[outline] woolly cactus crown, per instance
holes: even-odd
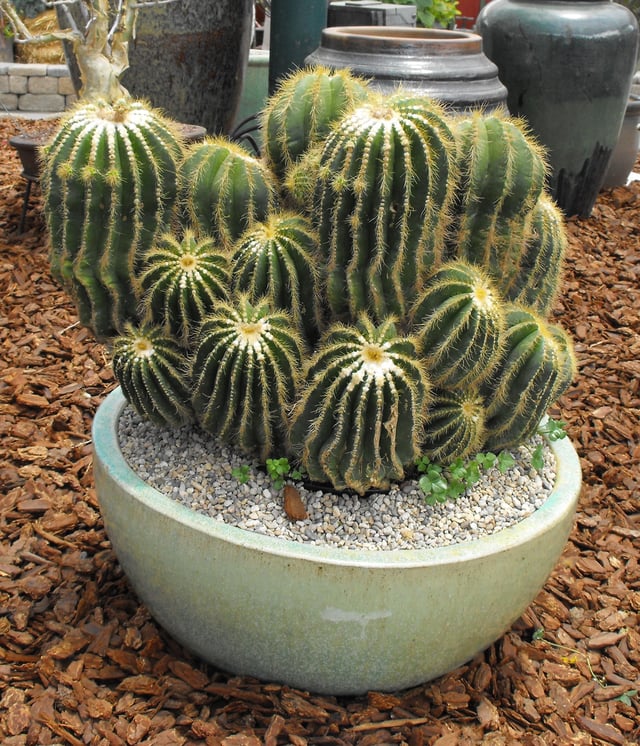
[[[254,158],[220,137],[188,150],[177,169],[181,202],[163,202],[149,218],[151,245],[132,243],[122,263],[116,242],[101,240],[83,227],[83,251],[96,269],[87,281],[87,262],[76,257],[61,216],[77,215],[77,225],[89,225],[94,193],[108,205],[115,204],[93,159],[95,149],[82,143],[91,112],[77,112],[78,124],[65,130],[76,179],[88,196],[76,204],[55,160],[59,147],[49,151],[46,205],[56,242],[52,257],[55,269],[84,308],[83,320],[104,334],[96,319],[120,319],[125,302],[132,297],[142,329],[129,328],[115,343],[115,371],[129,400],[143,415],[175,425],[193,416],[205,430],[260,458],[288,456],[299,460],[311,478],[339,490],[383,489],[409,475],[420,453],[444,463],[485,450],[513,446],[530,437],[547,409],[569,385],[576,366],[567,334],[547,321],[557,291],[566,242],[562,216],[544,192],[545,162],[522,123],[503,114],[451,115],[433,101],[400,91],[383,101],[349,73],[305,70],[286,80],[270,100],[263,117],[264,158]],[[141,194],[157,194],[168,171],[151,171],[146,149],[135,150],[125,173],[139,173]],[[106,235],[116,237],[122,209],[109,208],[101,217],[115,221]],[[128,284],[113,285],[123,266]]]

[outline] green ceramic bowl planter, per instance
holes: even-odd
[[[126,402],[118,389],[99,407],[93,431],[96,485],[107,530],[119,560],[138,595],[164,628],[198,655],[226,670],[281,682],[320,693],[361,694],[371,690],[395,690],[416,685],[440,675],[471,659],[504,633],[535,597],[559,558],[572,525],[580,484],[580,465],[575,451],[566,439],[553,443],[558,473],[554,490],[541,509],[518,525],[473,542],[433,550],[361,551],[304,545],[243,530],[193,512],[145,484],[129,467],[118,449],[117,420]]]
[[[220,667],[323,692],[350,694],[409,686],[441,674],[479,652],[508,628],[541,588],[567,540],[581,479],[575,450],[567,442],[552,443],[557,475],[553,493],[532,516],[494,535],[436,550],[366,551],[302,545],[229,526],[180,506],[142,482],[125,462],[118,445],[117,424],[125,402],[160,427],[195,422],[201,431],[260,461],[285,456],[329,489],[364,494],[412,477],[417,457],[428,456],[443,463],[526,442],[574,376],[575,361],[569,336],[551,321],[550,312],[559,284],[566,240],[561,213],[544,193],[545,161],[523,124],[500,113],[452,115],[432,100],[403,91],[384,97],[350,74],[320,68],[301,71],[281,84],[263,112],[264,157],[255,157],[219,136],[186,147],[167,118],[120,92],[118,78],[108,80],[110,96],[85,102],[69,115],[43,153],[43,184],[53,272],[75,300],[82,321],[112,348],[114,372],[122,386],[99,408],[94,428],[96,486],[110,540],[135,590],[164,627],[200,655]]]

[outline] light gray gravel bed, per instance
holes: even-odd
[[[126,407],[119,421],[119,440],[124,457],[135,472],[145,481],[169,497],[199,512],[243,529],[293,540],[363,550],[385,550],[431,548],[473,540],[519,522],[540,507],[551,492],[555,478],[555,463],[551,450],[545,446],[545,467],[540,473],[530,467],[530,449],[522,448],[515,452],[516,465],[503,475],[495,467],[484,473],[480,481],[457,500],[429,506],[415,481],[408,481],[386,493],[364,497],[330,494],[306,489],[302,484],[296,484],[310,517],[302,521],[290,521],[284,512],[282,492],[274,489],[270,480],[256,462],[252,464],[248,482],[242,484],[232,476],[233,469],[247,462],[244,455],[216,441],[195,427],[186,426],[178,430],[164,430],[140,418],[130,407]]]

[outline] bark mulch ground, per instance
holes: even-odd
[[[96,406],[115,384],[104,349],[77,322],[72,306],[47,271],[45,232],[37,193],[32,201],[25,233],[17,235],[23,189],[17,157],[5,142],[20,127],[33,130],[38,124],[0,119],[0,538],[0,742],[5,746],[61,744],[237,746],[327,744],[450,746],[457,744],[640,744],[640,503],[640,319],[640,182],[602,195],[590,219],[569,221],[571,244],[566,281],[556,316],[575,336],[580,374],[558,410],[581,454],[585,483],[574,531],[556,570],[531,607],[498,642],[466,665],[437,680],[407,691],[350,698],[320,697],[277,684],[228,675],[193,658],[154,623],[125,580],[105,534],[92,483],[90,425]]]

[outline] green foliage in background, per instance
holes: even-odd
[[[406,5],[415,5],[417,10],[417,15],[418,25],[428,28],[434,27],[437,24],[443,27],[448,27],[452,25],[458,12],[458,5],[457,0],[387,0],[393,4]]]

